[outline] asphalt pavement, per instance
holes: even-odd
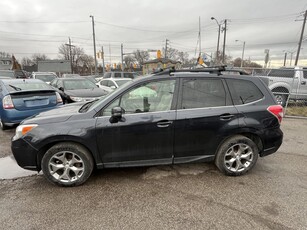
[[[82,186],[70,188],[57,187],[47,182],[42,175],[25,176],[20,178],[0,180],[0,229],[151,229],[307,229],[307,150],[306,135],[307,120],[293,119],[284,119],[282,125],[285,136],[283,145],[278,152],[272,155],[259,159],[253,170],[246,175],[239,177],[229,177],[222,175],[212,163],[202,164],[186,164],[174,166],[167,166],[103,170],[94,172],[90,179]],[[2,157],[11,156],[10,147],[10,139],[15,130],[4,131],[0,131],[0,166]]]

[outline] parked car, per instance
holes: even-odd
[[[64,103],[65,104],[75,102],[89,101],[97,99],[104,95],[108,94],[108,92],[98,87],[93,83],[90,81],[84,78],[78,77],[80,78],[74,77],[76,78],[58,78],[52,81],[50,84],[52,86],[58,91],[61,96]]]
[[[139,73],[133,72],[106,72],[103,77],[104,79],[107,78],[129,78],[133,79],[141,75],[137,74]]]
[[[103,79],[96,83],[99,87],[109,92],[115,91],[114,90],[128,82],[129,82],[133,79],[125,78],[111,78],[107,79]]]
[[[21,70],[0,70],[0,77],[18,78],[28,78],[26,74]]]
[[[76,78],[82,77],[78,74],[64,74],[63,73],[62,78],[73,78],[78,77]]]
[[[167,71],[134,80],[101,99],[81,104],[74,104],[35,116],[26,120],[16,129],[16,133],[12,140],[12,150],[18,164],[25,169],[43,171],[45,176],[50,182],[64,186],[80,185],[88,179],[94,169],[138,166],[163,165],[198,162],[214,161],[217,167],[226,175],[237,176],[244,174],[253,168],[259,156],[263,157],[277,151],[282,142],[283,134],[279,126],[283,116],[283,108],[277,104],[274,97],[262,80],[257,77],[252,77],[215,74],[197,70],[185,72],[171,72]]]
[[[49,83],[58,77],[57,76],[55,73],[51,72],[33,72],[31,76],[31,78],[38,79],[43,81],[47,83],[47,84],[51,84]]]
[[[279,69],[272,69],[266,74],[269,79],[269,87],[274,94],[278,103],[283,106],[287,106],[286,105],[289,95],[291,100],[307,100],[307,68],[299,67],[290,68],[288,67],[286,68],[284,67]]]
[[[31,116],[44,111],[49,110],[63,104],[62,103],[62,100],[59,94],[50,86],[40,80],[32,79],[0,79],[0,125],[3,130],[7,128],[14,125],[20,123],[24,119]]]

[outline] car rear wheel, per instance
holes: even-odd
[[[288,96],[284,94],[276,94],[274,95],[276,100],[278,104],[284,107],[285,107],[287,102]]]
[[[244,136],[238,135],[232,137],[224,142],[220,147],[218,151],[216,156],[215,163],[218,168],[222,172],[226,175],[233,176],[238,176],[242,175],[246,173],[253,168],[258,159],[259,151],[257,145],[250,139]]]
[[[83,184],[89,177],[93,171],[94,163],[93,159],[91,155],[87,149],[80,145],[75,143],[60,143],[55,145],[48,150],[43,157],[41,164],[43,173],[48,180],[52,183],[63,186],[75,186]]]

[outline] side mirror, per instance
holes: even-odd
[[[119,121],[124,121],[122,115],[124,114],[124,110],[120,107],[118,106],[113,108],[112,108],[111,112],[111,116],[110,121],[112,123],[117,123]]]
[[[64,88],[62,87],[61,87],[58,89],[64,92]]]
[[[111,89],[116,89],[116,87],[114,86],[110,86]]]

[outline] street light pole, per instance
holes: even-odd
[[[218,22],[216,18],[212,17],[211,16],[211,20],[215,20],[218,26],[218,37],[217,44],[216,59],[216,63],[218,60],[219,50],[219,46],[220,36],[221,24],[219,23]]]
[[[225,19],[224,22],[224,29],[223,27],[224,35],[223,50],[222,57],[222,61],[224,65],[225,63],[225,53],[226,39],[227,24],[227,19]]]
[[[241,67],[240,65],[241,69],[243,67],[244,59],[245,45],[245,41],[235,40],[236,42],[241,41],[239,42],[243,42],[242,56],[241,59]]]
[[[91,19],[92,17],[92,22],[93,36],[94,53],[95,67],[95,76],[97,73],[97,64],[96,49],[95,35],[94,20],[94,16],[90,15]]]

